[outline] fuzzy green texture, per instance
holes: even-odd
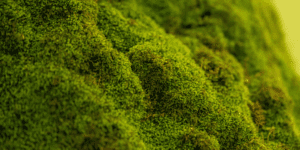
[[[156,149],[169,150],[227,150],[232,149],[267,150],[300,149],[299,131],[300,123],[300,79],[292,68],[291,60],[284,41],[284,36],[277,13],[269,3],[255,0],[72,0],[1,0],[0,5],[0,111],[0,144],[4,150],[14,149],[93,150],[152,150]]]

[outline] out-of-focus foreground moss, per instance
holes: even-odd
[[[272,5],[264,1],[253,0],[103,0],[1,0],[0,4],[0,145],[3,150],[16,149],[74,149],[109,150],[162,149],[219,150],[240,149],[267,150],[300,149],[299,133],[300,123],[300,80],[292,66],[277,13]]]

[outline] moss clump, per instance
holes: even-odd
[[[193,149],[213,150],[219,150],[220,148],[220,146],[217,140],[214,136],[210,136],[204,131],[198,131],[191,127],[186,135],[185,133],[182,142],[186,144],[184,145],[189,145],[194,147],[195,145],[197,146]],[[181,147],[181,149],[186,149],[186,147]]]
[[[260,102],[256,102],[253,104],[248,104],[249,108],[250,108],[252,113],[251,114],[252,117],[255,124],[257,128],[259,128],[265,125],[265,117],[264,112],[265,112],[261,107],[259,103]]]

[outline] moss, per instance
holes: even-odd
[[[210,136],[204,131],[200,131],[200,132],[196,130],[192,127],[191,126],[188,133],[184,135],[183,139],[183,143],[189,144],[192,143],[191,146],[192,146],[196,145],[195,149],[199,149],[210,150],[210,149],[219,150],[220,148],[220,146],[217,140],[214,136]],[[189,141],[191,142],[186,142]],[[183,148],[182,146],[181,148]]]
[[[250,108],[252,113],[251,114],[252,117],[254,122],[257,127],[258,128],[259,128],[265,125],[265,117],[264,112],[266,111],[264,111],[259,103],[260,102],[256,102],[253,104],[248,104],[248,105]]]
[[[0,144],[6,149],[87,149],[211,149],[215,150],[232,149],[299,149],[299,118],[296,114],[300,97],[297,90],[300,79],[292,68],[277,15],[272,6],[260,1],[194,0],[189,2],[169,0],[154,1],[134,0],[84,0],[36,1],[26,2],[21,0],[15,1],[8,0],[0,3],[1,22],[0,27],[1,32],[0,41],[3,48],[0,53],[0,79],[1,83],[0,94],[1,117],[0,122]]]

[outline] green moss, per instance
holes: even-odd
[[[260,1],[196,0],[188,1],[163,0],[157,1],[131,0],[75,0],[43,1],[35,0],[30,2],[6,0],[0,2],[1,21],[0,26],[0,43],[2,47],[0,54],[0,107],[0,144],[5,149],[116,149],[209,149],[213,150],[234,149],[275,149],[300,149],[298,125],[300,119],[297,115],[300,101],[299,88],[300,79],[292,68],[278,17],[272,6]]]

